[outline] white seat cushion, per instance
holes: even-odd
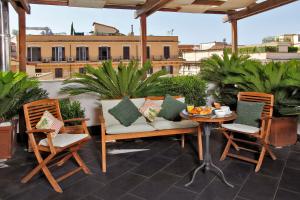
[[[89,137],[89,135],[87,134],[72,134],[62,133],[64,134],[59,134],[54,138],[52,139],[54,147],[64,147],[76,142],[77,142],[85,138]],[[39,145],[48,146],[48,139],[46,138],[41,140],[40,139]]]
[[[106,133],[109,134],[116,134],[127,133],[140,132],[153,131],[157,130],[155,128],[151,126],[146,123],[140,123],[136,122],[127,127],[120,124],[112,125],[106,127]]]
[[[160,130],[172,129],[189,128],[193,128],[198,126],[198,123],[190,120],[184,120],[176,122],[163,119],[158,119],[160,120],[156,120],[149,125],[153,126],[155,129]]]
[[[256,127],[251,126],[242,124],[233,123],[231,124],[222,124],[222,127],[227,129],[229,130],[242,132],[246,133],[250,133],[250,134],[259,132],[260,129]]]

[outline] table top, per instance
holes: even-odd
[[[230,113],[232,114],[227,115],[224,117],[216,117],[215,115],[213,116],[199,116],[187,115],[181,112],[180,115],[182,118],[187,119],[198,122],[218,123],[222,123],[223,122],[235,120],[237,117],[236,113],[234,112]]]

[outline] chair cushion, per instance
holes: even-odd
[[[138,119],[142,115],[139,111],[138,109],[131,101],[128,97],[124,97],[121,102],[120,102],[114,107],[108,111],[108,112],[116,118],[121,124],[125,126],[129,126]]]
[[[231,124],[222,124],[222,127],[227,129],[229,130],[242,132],[246,133],[250,133],[250,134],[259,132],[260,129],[256,127],[251,126],[242,124],[233,123]]]
[[[116,105],[122,101],[122,99],[108,99],[106,100],[101,100],[102,109],[104,120],[105,118],[105,123],[107,126],[112,125],[120,125],[120,122],[112,115],[108,112],[111,108],[115,107]],[[131,100],[137,108],[141,107],[145,101],[145,99],[143,98],[138,98],[134,99],[131,99]],[[146,123],[146,119],[143,117],[141,117],[137,119],[136,122],[145,123]]]
[[[165,99],[162,104],[162,108],[159,114],[157,115],[160,117],[162,117],[168,120],[170,120],[172,121],[179,117],[180,112],[184,109],[185,109],[186,105],[186,104],[173,98],[172,96],[168,95],[166,95]]]
[[[36,125],[36,128],[39,129],[52,129],[56,131],[52,133],[51,134],[52,138],[56,137],[60,130],[64,125],[64,123],[53,116],[50,112],[46,110],[43,114],[39,121]]]
[[[151,126],[146,123],[138,123],[136,122],[127,127],[120,124],[118,125],[111,125],[106,127],[106,133],[109,134],[118,134],[127,133],[140,132],[153,131],[157,130],[155,128]]]
[[[139,108],[139,110],[141,113],[148,121],[153,122],[160,111],[161,110],[161,106],[155,103],[157,102],[150,100],[146,100],[144,104]]]
[[[256,127],[260,127],[260,121],[262,113],[265,103],[261,102],[254,102],[238,101],[237,106],[237,118],[235,121],[235,123],[239,124],[243,124]]]
[[[63,134],[59,134],[54,138],[52,139],[54,147],[64,147],[77,142],[90,136],[87,134],[75,134],[61,133]],[[39,145],[46,146],[48,146],[48,139],[46,138],[41,140],[40,139]]]
[[[187,128],[193,128],[198,126],[198,123],[191,120],[184,120],[176,122],[172,121],[164,120],[156,120],[149,125],[153,126],[155,129],[160,130],[174,129]]]

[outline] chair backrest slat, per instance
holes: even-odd
[[[274,100],[274,96],[271,94],[255,92],[239,92],[238,96],[238,100],[240,101],[257,102],[261,102],[265,103],[265,105],[263,109],[262,116],[267,116],[272,117],[273,113]]]
[[[28,130],[34,129],[36,125],[46,110],[52,114],[53,116],[62,121],[63,120],[60,112],[59,103],[57,99],[42,99],[44,100],[40,100],[23,105],[24,112],[26,124],[27,131]]]

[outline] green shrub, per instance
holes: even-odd
[[[294,47],[290,46],[292,47],[288,47],[288,52],[294,53],[298,52],[298,47]]]
[[[79,118],[84,118],[85,116],[85,110],[81,108],[81,105],[79,101],[70,101],[70,99],[66,98],[68,99],[61,99],[59,100],[61,115],[62,113],[62,117],[65,121],[66,119]],[[76,125],[80,124],[80,122],[73,122],[68,125]]]
[[[207,97],[206,93],[207,85],[206,81],[205,81],[198,76],[178,76],[174,77],[169,77],[161,78],[159,79],[159,83],[161,87],[161,91],[160,92],[155,94],[156,95],[162,95],[169,94],[173,96],[184,96],[187,104],[192,104],[196,106],[205,105],[206,103],[206,97]]]

